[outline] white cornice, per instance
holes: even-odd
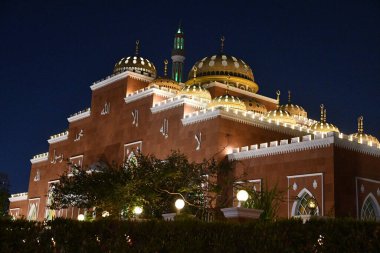
[[[206,102],[200,99],[198,99],[188,98],[183,96],[181,97],[177,96],[177,97],[170,98],[155,104],[151,109],[151,113],[155,113],[173,108],[186,104],[198,109],[203,109],[207,106]]]
[[[47,161],[48,159],[49,152],[47,152],[40,154],[36,155],[31,159],[30,160],[31,163],[33,164],[41,162]]]
[[[321,139],[318,139],[310,141],[297,142],[284,145],[268,147],[262,147],[265,145],[260,145],[261,148],[255,149],[234,153],[228,155],[229,160],[240,160],[253,158],[257,157],[268,156],[286,153],[296,152],[306,150],[324,148],[329,146],[334,143],[334,136]]]
[[[218,82],[215,81],[204,85],[205,88],[210,88],[216,86],[216,87],[220,87],[225,89],[229,89],[229,90],[254,98],[266,101],[271,103],[278,104],[278,103],[277,99],[270,98],[265,96],[254,93],[238,88],[231,86],[226,87],[228,85]]]
[[[15,202],[20,201],[27,200],[28,196],[28,193],[26,192],[24,193],[12,194],[10,198],[9,199],[10,202]]]
[[[146,87],[146,88],[136,91],[133,93],[126,95],[128,96],[124,98],[125,102],[126,103],[130,103],[132,102],[154,94],[163,97],[173,97],[177,94],[168,89],[160,88],[160,89],[152,87]]]
[[[70,121],[70,123],[78,120],[86,118],[90,116],[91,112],[90,108],[87,108],[89,109],[80,112],[73,115],[68,118],[67,119],[69,123]]]
[[[127,77],[130,77],[134,79],[150,83],[154,78],[150,77],[140,74],[134,72],[126,71],[119,74],[113,75],[111,75],[102,80],[95,82],[90,86],[91,90],[95,90],[108,85],[117,81],[123,79]]]
[[[339,147],[346,149],[373,156],[380,157],[380,146],[369,146],[368,144],[364,143],[359,143],[352,140],[347,136],[342,137],[342,135],[340,134],[334,133],[335,141],[336,145]]]
[[[49,144],[51,144],[63,141],[68,139],[69,132],[68,131],[64,131],[66,132],[61,133],[51,136],[49,140],[47,140]]]

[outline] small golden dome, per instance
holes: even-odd
[[[130,56],[122,58],[122,59],[115,64],[113,72],[114,74],[118,74],[127,71],[129,71],[155,78],[156,76],[156,69],[153,63],[148,60],[143,58],[138,55],[139,53],[139,42],[137,39],[136,44],[136,51],[135,56]]]
[[[338,132],[339,134],[339,129],[334,125],[326,122],[326,109],[324,109],[324,105],[322,103],[321,108],[321,118],[320,122],[315,123],[310,126],[310,129],[316,132],[321,132],[325,133],[330,132]]]
[[[196,81],[202,84],[216,81],[224,83],[229,75],[231,77],[230,81],[230,85],[235,87],[249,91],[255,93],[258,91],[258,85],[254,82],[254,78],[252,70],[249,65],[242,60],[235,57],[223,53],[224,37],[222,37],[221,41],[222,43],[221,48],[221,52],[209,57],[205,57],[201,60],[197,61],[194,65],[198,69]],[[187,84],[191,83],[191,79],[194,73],[193,72],[193,67],[189,73]]]
[[[358,119],[358,132],[350,135],[351,138],[356,138],[359,142],[363,142],[364,141],[368,143],[372,143],[372,145],[380,145],[380,144],[379,140],[375,137],[371,135],[367,134],[364,133],[363,122],[363,116],[360,116]]]
[[[296,120],[293,118],[289,112],[283,109],[282,110],[278,104],[277,109],[269,111],[265,116],[267,119],[272,121],[279,122],[283,123],[296,124]],[[278,91],[276,92],[277,96],[277,100],[279,104],[279,101],[280,91]]]
[[[215,98],[209,103],[207,107],[209,108],[216,107],[221,107],[229,109],[233,109],[246,110],[246,107],[244,103],[237,97],[235,97],[227,93],[226,94]]]
[[[292,92],[288,91],[288,103],[279,107],[280,109],[288,111],[292,116],[299,116],[307,118],[307,112],[301,106],[295,105],[291,103],[291,93]]]
[[[267,108],[262,104],[253,99],[244,99],[243,101],[246,107],[247,112],[248,111],[251,111],[259,113],[265,113],[267,112]]]
[[[189,97],[197,97],[202,99],[211,100],[211,96],[209,91],[201,86],[200,84],[192,84],[194,85],[186,86],[181,90],[179,91],[178,95],[182,96],[183,95]]]
[[[164,77],[159,77],[153,80],[150,86],[157,85],[160,87],[164,87],[170,89],[179,91],[180,89],[181,91],[181,87],[178,82],[175,81],[167,77],[167,66],[168,62],[166,59],[164,62],[165,66],[164,67]]]

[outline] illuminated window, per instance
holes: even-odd
[[[28,220],[37,220],[37,208],[38,206],[37,205],[39,204],[35,203],[32,203],[29,205]]]
[[[301,196],[297,201],[297,205],[295,210],[295,214],[296,216],[301,215],[310,215],[312,214],[312,210],[308,207],[308,203],[309,201],[312,197],[308,192],[304,192]],[[319,215],[319,209],[318,205],[315,209],[313,216],[314,215]]]
[[[380,209],[379,211],[378,206],[376,200],[371,193],[370,193],[365,200],[362,207],[361,214],[361,220],[375,221],[380,219],[379,215]]]

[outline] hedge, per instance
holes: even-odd
[[[89,252],[200,252],[305,252],[380,252],[380,224],[375,222],[366,222],[342,219],[320,220],[312,220],[303,225],[301,221],[293,220],[282,220],[275,222],[266,222],[260,221],[241,224],[225,222],[216,222],[208,223],[195,220],[185,220],[168,222],[162,221],[145,221],[141,222],[109,220],[102,220],[90,222],[81,222],[73,220],[57,219],[49,223],[30,222],[23,220],[9,221],[0,221],[0,252],[52,252],[56,253]]]

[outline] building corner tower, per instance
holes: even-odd
[[[184,44],[184,34],[181,28],[181,26],[179,26],[179,27],[176,34],[175,33],[174,44],[171,55],[172,63],[172,79],[178,82],[183,82],[183,70],[185,57]]]

